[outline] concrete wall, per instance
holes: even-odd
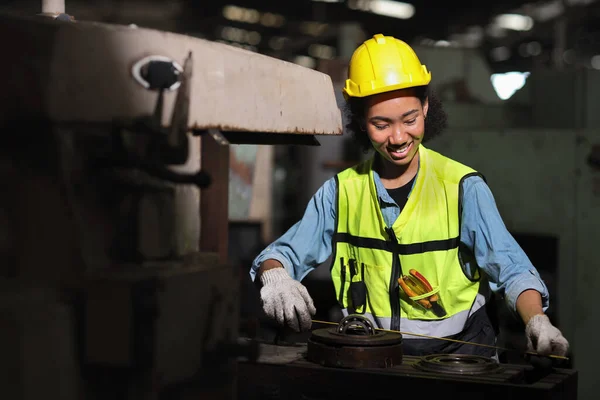
[[[595,337],[600,324],[600,315],[593,309],[595,293],[600,289],[600,274],[597,268],[598,264],[596,231],[600,216],[600,173],[587,166],[586,159],[592,149],[588,141],[597,136],[597,131],[586,131],[537,129],[533,130],[503,130],[452,131],[437,139],[429,146],[450,157],[467,164],[484,173],[493,192],[502,216],[508,229],[513,232],[555,236],[559,238],[558,267],[555,286],[558,303],[551,300],[551,307],[557,314],[560,328],[572,345],[574,367],[580,371],[580,400],[596,399],[598,386],[594,371],[600,349]]]
[[[597,399],[600,388],[600,383],[597,378],[597,364],[600,353],[600,345],[597,339],[597,334],[600,327],[600,314],[594,307],[597,293],[600,289],[600,277],[598,249],[598,226],[600,222],[600,171],[591,169],[585,161],[591,150],[590,140],[598,142],[599,135],[597,130],[581,132],[580,140],[577,147],[576,174],[576,196],[574,204],[568,205],[575,208],[575,236],[574,240],[575,256],[574,263],[561,265],[562,275],[571,274],[575,275],[575,283],[569,297],[573,314],[570,320],[572,324],[575,362],[575,366],[580,370],[580,400],[588,400]]]
[[[483,56],[477,49],[464,49],[448,47],[436,47],[415,45],[413,48],[417,54],[420,60],[432,73],[432,80],[431,84],[436,88],[458,81],[464,81],[468,91],[473,97],[482,102],[488,104],[498,104],[502,103],[495,91],[490,78],[492,73]]]

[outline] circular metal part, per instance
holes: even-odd
[[[309,339],[307,345],[307,360],[327,367],[346,368],[388,368],[402,364],[403,353],[401,341],[395,344],[379,346],[336,346]]]
[[[341,334],[352,335],[374,335],[376,331],[371,321],[367,318],[361,315],[351,314],[342,319],[338,325],[337,332]]]
[[[322,329],[317,329],[312,332],[311,339],[316,342],[328,344],[335,346],[382,346],[393,345],[402,343],[402,335],[399,333],[380,330],[376,330],[371,320],[362,315],[356,314],[350,314],[342,319],[336,328]]]
[[[337,328],[330,328],[328,329],[318,329],[313,331],[311,335],[311,339],[316,342],[327,344],[334,346],[360,346],[365,347],[386,346],[398,344],[402,344],[402,335],[398,333],[387,332],[383,331],[374,331],[372,335],[364,335],[343,333],[339,333]]]
[[[352,314],[341,320],[337,327],[328,329],[317,329],[313,331],[307,345],[306,358],[310,361],[327,367],[348,368],[389,368],[402,363],[402,337],[400,333],[376,330],[371,320],[361,315]]]
[[[361,315],[348,315],[335,328],[314,330],[307,344],[307,360],[325,366],[343,368],[388,368],[402,363],[403,352],[402,347],[402,337],[400,333],[376,330],[370,320]]]
[[[480,375],[500,372],[501,368],[498,362],[490,358],[481,356],[460,354],[439,354],[437,355],[431,355],[422,357],[419,361],[412,365],[416,368],[423,371],[444,374],[469,375]]]

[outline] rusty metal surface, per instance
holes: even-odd
[[[329,345],[312,340],[309,340],[307,346],[307,360],[323,366],[343,368],[390,368],[402,363],[403,352],[401,343],[379,346],[337,346]]]
[[[288,364],[295,361],[301,360],[305,358],[307,349],[305,344],[298,344],[282,346],[283,345],[275,345],[267,343],[262,343],[261,342],[259,356],[256,362],[268,364]]]
[[[371,321],[363,316],[351,314],[342,319],[336,327],[332,328],[314,330],[307,344],[307,359],[320,365],[345,368],[389,368],[395,365],[401,364],[403,355],[402,344],[402,334],[375,330]]]
[[[44,116],[56,123],[108,123],[116,117],[132,118],[151,113],[156,102],[156,93],[147,90],[132,77],[132,65],[144,58],[151,55],[166,57],[181,65],[191,51],[196,60],[193,69],[194,82],[190,94],[190,110],[188,128],[202,130],[213,128],[227,131],[341,135],[342,131],[342,120],[331,79],[328,75],[284,61],[230,46],[184,35],[142,28],[79,21],[70,23],[41,18],[28,18],[0,15],[0,47],[4,53],[11,55],[11,62],[0,65],[0,73],[12,78],[0,95],[0,103],[5,118],[16,115],[27,117]],[[165,93],[164,103],[166,110],[173,110],[176,92]],[[168,125],[171,115],[165,114],[162,122]]]
[[[500,364],[491,358],[473,355],[453,354],[439,354],[435,355],[425,356],[415,363],[414,367],[420,370],[429,372],[445,374],[472,375],[479,375],[497,373],[501,371]]]
[[[337,332],[335,328],[331,328],[327,329],[318,329],[313,331],[311,335],[311,340],[317,342],[337,346],[352,346],[371,347],[386,346],[400,344],[402,341],[402,335],[389,332],[376,331],[371,335],[359,335],[345,334]]]
[[[313,341],[336,346],[360,346],[365,347],[394,345],[402,343],[402,335],[396,332],[377,330],[371,320],[360,314],[350,314],[345,317],[338,323],[336,327],[323,329],[317,329],[312,332],[311,337]]]
[[[402,387],[422,388],[429,398],[484,398],[488,400],[528,400],[532,398],[548,400],[568,400],[577,399],[577,386],[578,374],[576,370],[554,369],[541,375],[530,366],[524,365],[501,364],[498,372],[474,375],[463,375],[428,372],[415,367],[422,358],[411,356],[404,356],[401,364],[388,368],[332,368],[323,366],[305,359],[300,359],[285,363],[257,363],[239,362],[238,367],[238,399],[252,400],[267,399],[275,400],[279,399],[296,400],[317,399],[321,400],[349,398],[365,398],[382,400],[397,399],[402,393]]]

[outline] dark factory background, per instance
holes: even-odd
[[[447,131],[429,146],[484,173],[507,227],[541,273],[552,295],[548,314],[572,345],[569,366],[579,371],[579,400],[596,400],[599,386],[594,373],[600,347],[593,339],[600,326],[600,314],[593,308],[600,285],[596,232],[600,214],[600,114],[596,110],[600,95],[600,1],[586,0],[441,2],[377,0],[223,0],[203,1],[181,0],[67,0],[65,12],[79,21],[91,21],[167,31],[241,48],[328,74],[332,79],[338,106],[343,107],[342,88],[351,54],[362,41],[377,33],[395,36],[412,45],[423,63],[432,71],[432,85],[443,101],[450,120]],[[242,282],[241,318],[245,332],[259,329],[264,336],[275,335],[269,325],[253,326],[252,321],[259,308],[257,289],[251,284],[248,272],[252,261],[259,252],[301,218],[312,195],[328,178],[368,156],[356,150],[349,135],[315,135],[320,146],[241,144],[229,147],[228,198],[228,261],[236,266]],[[318,320],[339,320],[327,263],[310,273],[304,282],[315,300]],[[49,387],[65,389],[70,371],[51,372],[52,359],[35,360],[35,348],[16,350],[6,329],[3,350],[25,368],[35,363],[38,376],[48,374]],[[498,301],[492,306],[500,322],[500,346],[524,349],[523,326]],[[0,13],[28,16],[40,13],[40,1],[4,0],[0,2]],[[3,375],[26,386],[33,378],[21,378],[7,365]],[[14,292],[7,289],[1,309],[8,309],[16,302]],[[521,356],[503,352],[501,361],[520,363]],[[54,346],[66,346],[69,339],[55,332]],[[27,310],[42,299],[30,296]],[[119,318],[105,317],[118,330]],[[2,63],[11,63],[11,53],[6,52]],[[12,234],[5,232],[0,236],[8,243]],[[194,62],[203,63],[201,54]]]

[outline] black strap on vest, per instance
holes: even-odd
[[[336,232],[333,236],[334,243],[347,243],[355,247],[366,248],[381,250],[402,255],[408,255],[419,254],[428,252],[449,250],[458,248],[460,241],[458,237],[447,239],[407,244],[401,244],[381,239],[369,238],[352,235],[348,233],[342,233]]]

